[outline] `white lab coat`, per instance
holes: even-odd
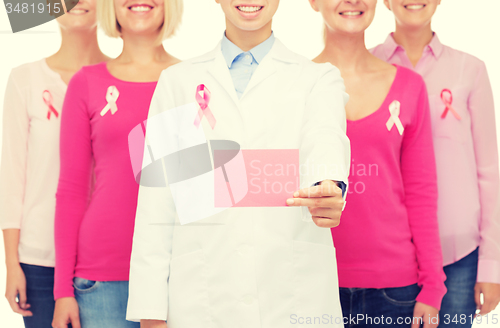
[[[335,253],[330,230],[317,227],[308,217],[304,220],[308,208],[281,207],[231,208],[199,221],[185,225],[180,225],[169,188],[159,188],[140,186],[131,262],[127,320],[147,319],[167,320],[169,328],[269,328],[292,327],[318,327],[342,327]],[[213,130],[204,117],[201,126],[207,139],[230,140],[238,142],[243,149],[300,149],[300,163],[325,164],[338,170],[310,170],[301,173],[301,187],[308,187],[316,182],[328,179],[347,182],[350,159],[350,147],[346,133],[345,104],[348,98],[339,70],[329,64],[316,64],[288,50],[278,39],[254,73],[242,97],[238,99],[230,74],[219,45],[206,55],[175,65],[162,72],[151,104],[149,118],[170,109],[194,102],[196,87],[203,83],[211,92],[210,108],[217,120],[216,126]],[[196,206],[200,199],[191,199],[192,206]]]

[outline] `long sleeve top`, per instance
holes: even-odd
[[[105,63],[83,67],[70,81],[64,103],[64,112],[61,125],[61,170],[57,194],[55,229],[56,263],[54,295],[56,299],[73,296],[72,279],[76,276],[87,279],[102,281],[121,281],[128,280],[129,266],[138,190],[138,185],[135,181],[129,152],[128,135],[132,129],[146,119],[156,82],[137,83],[120,80],[110,74]],[[95,186],[89,203],[89,190],[91,182],[91,171],[94,164]]]
[[[361,119],[347,122],[347,135],[351,142],[351,162],[349,179],[350,189],[348,196],[349,201],[343,213],[340,226],[331,230],[337,253],[340,287],[357,288],[382,288],[401,287],[417,283],[423,287],[416,300],[439,309],[446,290],[437,220],[437,192],[436,173],[427,93],[425,83],[419,75],[403,67],[397,67],[397,74],[385,101],[377,111]]]
[[[55,266],[54,233],[54,223],[57,183],[59,175],[59,146],[60,118],[63,101],[67,86],[58,74],[50,69],[44,59],[22,65],[13,69],[9,77],[5,94],[3,117],[2,157],[0,171],[0,229],[21,229],[18,251],[20,263],[51,267]]]
[[[424,50],[423,56],[414,68],[403,49],[390,34],[385,43],[373,48],[372,53],[383,60],[412,69],[423,77],[428,88],[437,172],[438,186],[438,217],[443,255],[443,265],[449,265],[463,258],[479,246],[478,282],[500,283],[500,193],[498,154],[493,96],[485,64],[475,57],[443,45],[436,35]],[[449,110],[445,113],[448,102],[454,110]]]

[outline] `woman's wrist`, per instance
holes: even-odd
[[[20,263],[18,259],[19,258],[6,258],[6,265],[7,271],[18,269],[20,269],[21,268]]]

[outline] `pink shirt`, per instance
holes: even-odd
[[[442,298],[446,292],[437,221],[437,193],[436,176],[427,91],[422,78],[408,69],[398,66],[396,77],[382,106],[374,113],[356,121],[347,120],[347,135],[351,142],[351,161],[348,198],[340,226],[331,230],[336,248],[339,276],[339,286],[349,288],[386,288],[407,286],[418,282],[422,289],[416,300],[440,309]],[[398,119],[391,119],[391,109],[397,100],[400,104],[400,114],[392,114]],[[402,136],[396,125],[386,124],[399,120],[403,129]]]
[[[129,267],[138,191],[139,186],[135,181],[128,150],[128,134],[138,124],[146,119],[156,82],[139,83],[122,81],[112,76],[106,68],[106,62],[97,65],[83,67],[70,81],[64,102],[61,126],[61,170],[56,198],[55,237],[56,254],[55,287],[55,298],[74,296],[72,281],[75,276],[86,279],[102,281],[127,281],[129,276]],[[110,86],[115,86],[119,93],[116,103],[117,110],[113,115],[110,109],[101,117],[101,112],[114,97],[107,96]],[[89,203],[89,194],[92,168],[94,164],[95,186]]]
[[[396,43],[390,34],[385,43],[373,49],[372,53],[383,60],[413,69],[423,77],[427,85],[429,96],[438,182],[438,216],[443,254],[444,266],[453,263],[463,258],[479,246],[478,282],[500,283],[500,217],[499,170],[494,108],[492,92],[485,64],[475,57],[442,45],[436,35],[425,49],[422,57],[414,69],[404,49]],[[452,107],[461,119],[457,119],[452,112],[448,112],[445,118],[441,118],[446,107],[440,95],[445,88],[453,94]],[[445,91],[444,98],[448,99]]]
[[[54,235],[55,197],[59,175],[59,143],[60,121],[63,101],[67,86],[56,72],[50,69],[45,59],[22,65],[13,69],[8,80],[4,101],[3,121],[2,158],[0,168],[0,229],[21,229],[18,251],[20,262],[37,266],[55,267]]]

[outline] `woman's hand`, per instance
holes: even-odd
[[[429,305],[419,302],[417,302],[414,308],[414,312],[413,317],[412,324],[411,328],[417,328],[421,327],[421,323],[423,323],[423,328],[436,328],[439,323],[439,310]]]
[[[157,320],[141,320],[140,323],[140,327],[143,328],[167,328],[167,325],[165,321]]]
[[[20,314],[24,316],[33,316],[32,312],[28,310],[30,308],[30,304],[27,303],[26,288],[26,279],[23,271],[19,263],[7,265],[7,278],[6,291],[5,296],[9,303],[13,311]],[[19,301],[15,298],[19,297]]]
[[[337,227],[340,223],[340,219],[344,204],[344,201],[342,197],[342,191],[333,180],[324,180],[317,186],[302,189],[294,193],[294,198],[288,199],[286,204],[289,206],[307,206],[312,216],[313,221],[318,227],[329,228]]]
[[[77,301],[74,297],[65,297],[56,300],[54,315],[52,325],[53,328],[67,328],[68,324],[72,324],[72,328],[81,328],[79,316],[79,309]]]
[[[475,299],[476,305],[479,310],[478,316],[488,314],[496,308],[500,301],[500,284],[492,283],[476,283],[474,290],[475,292]],[[480,295],[483,294],[484,300],[483,305],[481,302]]]

